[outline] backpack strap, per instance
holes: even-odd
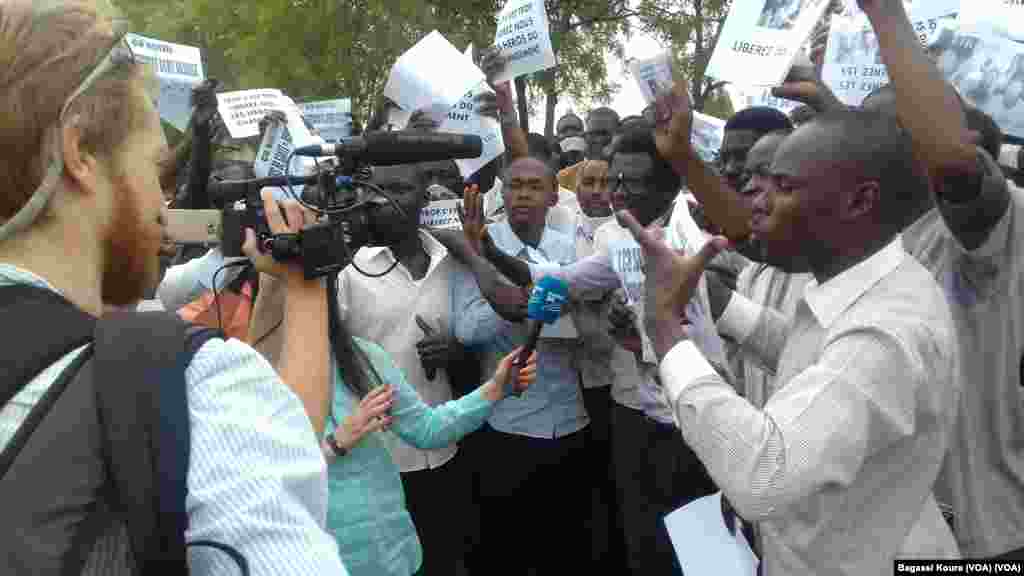
[[[0,350],[0,374],[4,375],[0,380],[0,407],[4,406],[30,382],[44,370],[72,351],[88,343],[92,339],[96,318],[77,308],[62,296],[48,289],[25,285],[0,287],[0,322],[11,329]]]
[[[185,371],[196,351],[208,340],[219,335],[216,330],[193,328],[173,314],[164,312],[128,312],[106,315],[96,324],[94,373],[97,401],[107,449],[107,468],[119,509],[128,524],[133,554],[140,572],[188,573],[184,539],[188,521],[185,505],[190,444],[190,432],[185,380]]]

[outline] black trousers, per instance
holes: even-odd
[[[417,531],[423,552],[423,564],[417,574],[425,576],[444,576],[465,574],[465,558],[468,551],[468,538],[471,527],[469,520],[469,511],[472,506],[472,484],[471,469],[467,467],[467,458],[461,448],[459,453],[441,467],[401,474],[407,507]]]
[[[625,534],[626,550],[630,573],[639,576],[680,575],[682,572],[664,524],[664,517],[670,512],[697,498],[711,494],[717,489],[696,455],[686,444],[681,433],[675,426],[657,423],[640,412],[614,403],[612,410],[612,461],[618,494],[621,523]]]
[[[611,460],[611,437],[612,433],[611,418],[612,402],[609,386],[591,389],[583,389],[583,399],[590,421],[586,452],[589,464],[587,476],[592,487],[589,520],[591,555],[591,566],[595,573],[627,574],[624,533],[619,522],[619,510]]]
[[[584,525],[589,517],[590,485],[585,478],[587,429],[558,439],[544,439],[508,434],[486,427],[478,431],[474,443],[481,533],[479,546],[474,556],[473,573],[491,576],[561,575],[578,573],[581,559],[589,558],[588,534]]]

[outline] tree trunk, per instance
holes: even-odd
[[[553,87],[549,89],[546,95],[546,110],[545,129],[544,134],[546,138],[551,139],[554,135],[555,118],[554,118],[558,97]]]
[[[695,43],[694,66],[691,82],[690,93],[693,99],[692,107],[695,111],[702,112],[705,105],[703,86],[703,79],[707,61],[706,50],[704,39],[704,25],[703,4],[702,0],[694,0],[694,21],[697,23],[695,27]]]
[[[514,79],[517,102],[517,110],[519,118],[520,126],[524,133],[529,133],[529,118],[527,102],[527,89],[525,77],[521,76]]]

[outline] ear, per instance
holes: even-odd
[[[93,153],[82,146],[83,133],[78,125],[77,116],[64,123],[59,136],[65,177],[73,181],[75,185],[73,189],[88,194],[94,193],[98,185],[98,177],[99,161]]]
[[[839,215],[842,219],[847,221],[856,220],[862,218],[878,208],[880,199],[880,184],[876,181],[865,181],[856,185],[844,200],[842,213]]]

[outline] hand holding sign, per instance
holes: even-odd
[[[829,88],[805,68],[794,67],[791,71],[782,85],[772,88],[771,92],[772,96],[808,105],[819,113],[844,107],[844,105]]]
[[[693,113],[687,89],[684,83],[677,82],[670,91],[660,93],[655,100],[655,124],[657,148],[662,157],[676,165],[680,159],[684,161],[689,156],[690,148],[690,136],[692,131]]]
[[[212,78],[208,78],[193,88],[190,97],[190,103],[194,110],[191,120],[192,126],[207,124],[212,120],[217,111],[217,104],[216,92],[220,85],[219,80]]]

